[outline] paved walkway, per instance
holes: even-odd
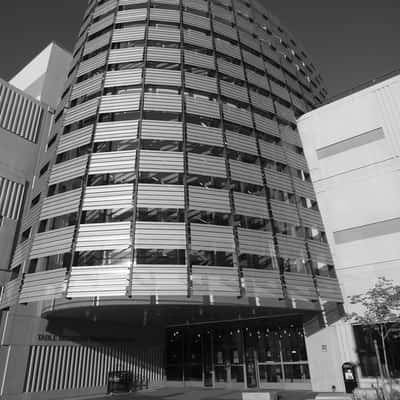
[[[95,397],[87,397],[87,399],[94,400],[242,400],[242,391],[237,390],[217,389],[191,388],[161,388],[163,389],[150,390],[127,394],[117,394]],[[310,391],[277,391],[282,400],[300,400],[313,399],[316,395]],[[84,400],[83,396],[80,400]]]

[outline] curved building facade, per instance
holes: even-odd
[[[308,387],[310,376],[303,326],[326,325],[342,301],[295,119],[322,102],[326,93],[319,75],[301,46],[257,1],[229,0],[90,0],[83,21],[63,96],[55,120],[52,139],[58,150],[50,168],[36,178],[49,181],[47,190],[26,217],[34,234],[17,246],[11,268],[19,268],[20,274],[3,292],[2,309],[26,306],[37,319],[35,339],[25,343],[26,374],[23,393],[103,390],[109,370],[130,369],[150,382],[166,381],[189,381],[210,386]],[[69,378],[59,374],[74,370],[78,376]]]

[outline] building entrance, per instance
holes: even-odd
[[[302,325],[299,321],[271,320],[257,320],[179,327],[172,327],[167,330],[166,363],[166,373],[168,381],[179,382],[189,385],[216,387],[309,389],[311,385],[305,344]]]

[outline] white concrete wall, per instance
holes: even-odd
[[[400,285],[400,220],[400,186],[399,162],[400,150],[400,77],[398,76],[327,105],[303,116],[298,124],[322,216],[345,301],[346,312],[360,311],[359,307],[350,304],[347,296],[362,293],[375,284],[378,277],[384,276]],[[342,142],[348,143],[356,137],[379,128],[383,129],[383,137],[370,142],[345,149]],[[337,339],[337,343],[342,347],[340,351],[351,358],[340,361],[354,361],[354,339],[348,334],[344,341]],[[342,151],[325,157],[318,156],[322,148],[333,145],[340,146]],[[354,234],[354,228],[358,229],[353,239],[341,242],[337,238],[338,232],[351,229]],[[333,340],[332,328],[328,328],[318,336],[327,335],[326,341]],[[315,337],[315,345],[311,343],[311,359],[318,346],[319,337]],[[336,356],[332,354],[332,363],[336,362]],[[315,369],[317,375],[324,372]],[[373,231],[372,236],[365,233]]]
[[[51,43],[31,61],[16,75],[10,80],[10,84],[25,92],[38,100],[49,105],[54,108],[56,108],[61,96],[63,87],[72,58],[71,54],[54,43]]]

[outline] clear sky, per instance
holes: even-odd
[[[316,65],[321,72],[330,95],[336,94],[396,69],[400,69],[400,0],[260,0],[271,12],[280,18],[282,22],[294,35],[297,40],[302,42]],[[21,0],[7,1],[3,0],[0,13],[0,77],[8,80],[53,39],[70,51],[74,44],[82,16],[87,4],[87,0]]]

